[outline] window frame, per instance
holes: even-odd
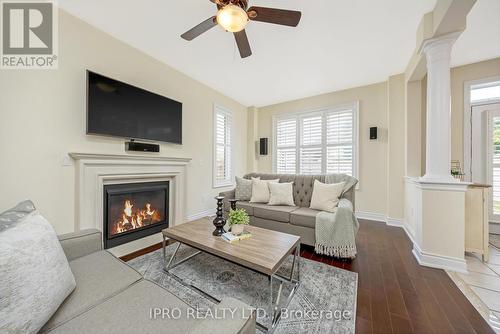
[[[221,188],[225,187],[234,186],[234,152],[233,148],[234,138],[234,128],[233,115],[232,111],[218,104],[214,103],[213,108],[213,152],[212,156],[213,162],[212,166],[213,168],[212,188]],[[217,115],[222,114],[229,119],[229,129],[225,129],[226,133],[225,132],[226,142],[223,147],[229,147],[229,152],[230,152],[228,161],[229,161],[228,175],[226,179],[220,182],[217,178]],[[229,130],[229,136],[227,136],[227,131]]]
[[[302,119],[308,117],[319,115],[323,116],[322,125],[322,143],[321,145],[322,151],[321,174],[326,173],[326,157],[327,147],[332,146],[331,144],[327,144],[326,131],[326,115],[330,113],[339,112],[348,109],[352,110],[353,118],[353,140],[352,144],[353,148],[353,169],[352,176],[359,179],[359,101],[354,101],[354,102],[322,108],[293,112],[277,114],[273,115],[272,128],[273,133],[272,136],[272,148],[273,152],[272,161],[272,167],[273,173],[277,173],[277,125],[278,121],[289,119],[297,119],[296,134],[296,144],[295,148],[296,152],[295,173],[297,175],[300,171],[300,148],[302,147],[301,139]]]
[[[462,145],[463,149],[463,167],[465,175],[464,181],[471,181],[471,162],[472,158],[471,154],[472,144],[472,139],[471,135],[472,131],[471,126],[472,114],[471,107],[485,104],[485,102],[471,102],[471,91],[474,87],[481,86],[487,86],[489,83],[500,82],[500,76],[494,76],[492,77],[487,77],[480,79],[468,81],[464,82],[464,90],[463,95],[464,99],[463,104],[464,107],[463,112],[463,141]],[[494,98],[493,100],[487,101],[486,104],[489,104],[497,102]]]

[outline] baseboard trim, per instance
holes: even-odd
[[[403,227],[404,229],[404,219],[400,218],[395,218],[387,217],[386,220],[386,224],[390,226]]]
[[[464,259],[450,257],[423,252],[416,243],[413,243],[413,248],[412,252],[417,261],[421,265],[441,269],[458,272],[464,273],[468,273],[466,263]]]
[[[363,219],[375,221],[379,222],[383,222],[390,226],[403,227],[404,225],[404,219],[402,218],[393,218],[383,214],[371,212],[361,211],[359,211],[355,213],[355,214],[358,219]]]
[[[215,209],[210,209],[206,210],[193,214],[189,215],[186,217],[186,221],[189,222],[193,221],[213,215],[216,213],[216,209],[214,208]]]
[[[405,232],[409,239],[411,240],[412,244],[416,244],[414,237],[414,231],[409,228],[408,226],[403,223],[402,226],[400,226]]]
[[[358,219],[363,219],[381,222],[387,222],[387,220],[386,215],[378,213],[362,211],[356,211],[355,214]]]
[[[500,234],[500,223],[492,222],[490,222],[489,225],[489,232],[495,234]]]

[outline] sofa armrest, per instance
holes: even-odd
[[[341,198],[338,205],[339,208],[346,208],[353,212],[354,212],[353,204],[349,199],[345,198]]]
[[[187,332],[190,334],[203,334],[207,333],[228,334],[256,334],[256,320],[255,309],[252,308],[244,303],[233,298],[224,298],[215,308],[214,317],[207,317],[201,320],[192,328]]]
[[[230,207],[229,199],[234,199],[235,197],[235,189],[219,193],[219,196],[224,196],[223,205],[223,212],[225,212],[229,211]]]
[[[354,213],[355,209],[355,202],[356,188],[355,190],[356,185],[355,185],[352,187],[342,195],[341,199],[344,198],[348,200],[352,203],[353,211]]]
[[[102,234],[99,230],[95,229],[89,229],[80,231],[66,234],[58,236],[61,245],[64,251],[68,261],[102,250]]]

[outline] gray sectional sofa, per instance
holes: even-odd
[[[249,179],[253,177],[259,177],[263,180],[278,179],[280,183],[287,182],[293,182],[293,194],[295,206],[270,206],[266,204],[255,203],[251,203],[247,201],[238,201],[235,207],[245,209],[250,217],[250,224],[256,226],[292,234],[297,235],[301,237],[301,243],[314,246],[315,244],[315,220],[316,214],[320,211],[309,208],[311,200],[314,182],[316,180],[321,182],[325,182],[327,174],[317,175],[303,175],[251,173],[244,176],[244,178]],[[224,197],[224,208],[225,212],[229,211],[230,207],[229,199],[235,199],[235,190],[233,190],[219,193]],[[354,186],[343,193],[342,198],[349,200],[352,204],[353,212],[355,207],[355,191]]]
[[[57,311],[42,329],[40,333],[92,333],[96,334],[129,333],[236,333],[255,334],[255,316],[250,307],[232,298],[225,299],[215,308],[220,309],[226,308],[237,309],[236,316],[224,319],[197,319],[187,316],[189,305],[154,282],[143,279],[141,274],[102,248],[102,234],[97,230],[87,230],[60,236],[60,242],[66,255],[76,281],[76,288],[65,300]],[[175,320],[162,317],[151,318],[151,308],[177,308],[182,312],[182,316]]]

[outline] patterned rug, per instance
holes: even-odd
[[[493,246],[500,250],[500,235],[498,234],[489,234],[489,243]]]
[[[300,286],[286,309],[283,306],[292,284],[284,284],[280,306],[284,311],[275,333],[279,334],[298,333],[355,333],[355,328],[357,289],[357,274],[307,259],[300,258]],[[269,298],[268,277],[205,253],[201,253],[171,270],[176,276],[220,300],[225,297],[234,297],[258,309],[257,321],[267,326],[269,319],[266,313]],[[181,282],[173,276],[162,271],[162,251],[158,250],[132,260],[127,263],[143,274],[145,278],[160,284],[183,300],[193,308],[206,309],[213,307],[215,302],[192,287]],[[285,262],[280,270],[282,275],[289,276],[293,257],[291,255]],[[181,259],[193,253],[193,249],[181,245],[177,259]],[[167,246],[167,257],[172,254],[176,245]],[[279,283],[274,279],[276,286],[273,285],[273,295],[277,293]]]

